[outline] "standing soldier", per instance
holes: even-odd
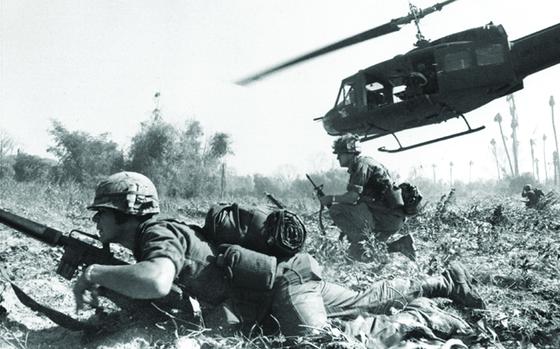
[[[378,241],[385,241],[402,227],[406,219],[406,214],[400,188],[396,187],[388,171],[383,165],[372,158],[360,155],[360,150],[357,136],[350,134],[346,134],[335,140],[333,147],[333,153],[337,155],[340,166],[347,169],[350,175],[346,193],[338,195],[326,195],[319,198],[321,204],[327,207],[335,225],[341,229],[342,234],[346,235],[350,243],[349,255],[358,259],[362,258],[364,253],[363,244],[373,234]],[[407,235],[387,245],[389,252],[395,252],[399,251],[414,261],[416,254],[411,236]],[[416,198],[416,205],[420,200]]]

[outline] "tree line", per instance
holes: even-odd
[[[129,145],[123,148],[111,139],[108,133],[95,135],[79,130],[70,130],[57,120],[53,120],[48,131],[54,142],[45,150],[55,158],[49,159],[17,150],[14,155],[15,144],[6,132],[0,132],[0,180],[9,178],[21,182],[37,181],[60,184],[71,182],[86,186],[92,187],[109,174],[124,170],[140,172],[152,179],[162,194],[169,196],[189,198],[199,196],[226,197],[248,196],[262,197],[265,191],[282,198],[312,197],[313,191],[310,184],[303,175],[299,178],[286,178],[279,174],[267,176],[262,174],[238,175],[225,164],[228,155],[233,154],[230,134],[218,132],[204,138],[204,130],[198,120],[187,120],[182,127],[175,126],[164,120],[159,109],[156,108],[148,120],[140,123],[139,131],[133,136]],[[311,174],[317,182],[332,190],[343,190],[347,179],[347,173],[341,169],[332,169],[325,172]]]
[[[53,144],[47,148],[47,152],[53,155],[55,160],[45,158],[19,151],[13,155],[14,142],[5,133],[0,136],[0,178],[12,178],[18,181],[45,181],[57,183],[70,182],[92,186],[109,174],[124,170],[141,172],[151,178],[166,195],[191,197],[205,193],[212,193],[216,191],[216,178],[219,174],[218,168],[225,156],[231,153],[231,139],[227,133],[217,132],[205,139],[201,124],[195,120],[189,120],[181,127],[176,127],[165,121],[156,109],[148,120],[140,124],[140,129],[132,138],[130,146],[125,150],[109,138],[109,134],[92,135],[86,132],[69,130],[59,121],[53,120],[49,132],[53,139]]]

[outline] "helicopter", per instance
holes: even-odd
[[[311,52],[238,81],[239,85],[247,85],[273,73],[324,54],[400,30],[402,25],[414,22],[417,28],[417,41],[413,50],[364,69],[342,80],[334,106],[325,115],[313,120],[320,120],[329,135],[336,136],[351,133],[358,135],[363,142],[390,135],[396,139],[398,147],[393,149],[380,146],[379,151],[394,153],[481,131],[485,126],[472,128],[464,115],[496,99],[513,93],[523,88],[523,79],[529,75],[560,63],[560,23],[512,41],[508,41],[508,36],[503,26],[491,23],[445,36],[433,41],[426,40],[420,30],[419,22],[421,18],[457,0],[448,0],[420,10],[410,3],[410,14],[394,19],[384,24]],[[403,147],[396,133],[400,131],[440,123],[453,118],[462,118],[467,128],[463,131]]]

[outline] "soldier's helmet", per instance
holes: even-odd
[[[357,154],[361,153],[361,150],[359,142],[359,136],[352,134],[346,134],[334,140],[333,147],[333,153],[336,154],[346,153]]]
[[[134,172],[120,172],[110,176],[99,183],[96,189],[95,196],[93,203],[86,208],[93,210],[97,210],[101,208],[107,208],[114,209],[123,213],[138,216],[142,216],[150,214],[156,214],[160,212],[159,205],[159,200],[157,191],[151,180],[142,174]]]
[[[297,215],[287,210],[281,209],[280,210],[276,210],[269,214],[264,224],[265,229],[269,238],[269,244],[271,244],[277,253],[284,256],[289,256],[293,255],[301,250],[305,242],[307,233],[306,229],[303,223]]]
[[[530,184],[526,184],[523,188],[523,191],[528,191],[532,190],[532,186]]]

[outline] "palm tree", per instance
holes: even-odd
[[[546,156],[546,138],[547,140],[546,134],[543,134],[543,161],[545,176],[545,185],[548,181],[547,167]]]
[[[454,165],[452,161],[451,160],[449,164],[450,168],[450,185],[452,188],[453,184],[453,167]]]
[[[499,181],[501,179],[500,172],[500,168],[498,158],[497,156],[496,143],[495,139],[492,138],[490,142],[492,148],[492,152],[495,158],[497,170],[498,178]]]
[[[495,121],[499,124],[499,127],[505,150],[509,165],[512,176],[514,176],[515,175],[512,164],[508,149],[506,143],[505,137],[503,133],[503,130],[501,122],[502,122],[502,118],[499,112],[495,117],[494,120]]]

